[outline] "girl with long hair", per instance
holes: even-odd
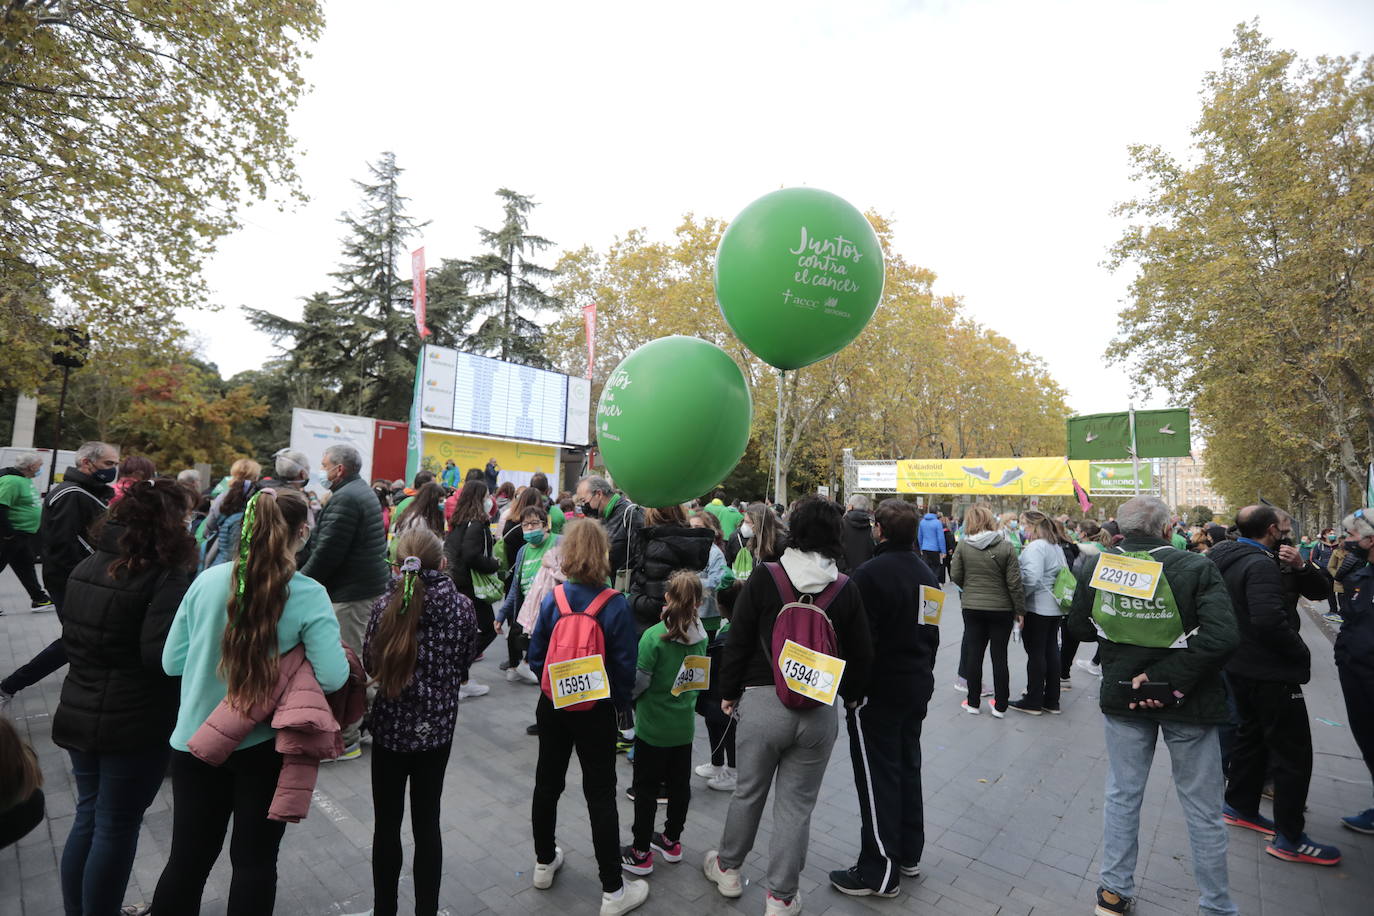
[[[202,567],[206,568],[228,562],[234,557],[245,508],[257,486],[261,469],[257,462],[247,458],[236,461],[231,467],[231,478],[228,488],[213,503],[201,533],[203,556]]]
[[[690,801],[691,749],[695,729],[694,716],[695,696],[700,687],[685,688],[678,675],[688,669],[689,657],[698,665],[705,663],[707,636],[697,612],[704,596],[700,578],[694,571],[678,570],[669,578],[661,621],[645,631],[639,642],[636,666],[635,700],[634,815],[632,843],[621,850],[622,868],[631,874],[645,875],[653,871],[655,852],[671,864],[682,860],[681,838]],[[662,833],[653,833],[659,788],[666,785],[667,806],[665,827]]]
[[[95,531],[96,551],[73,570],[63,611],[63,643],[70,664],[53,722],[53,740],[70,754],[78,798],[76,814],[64,848],[61,873],[64,904],[68,914],[114,913],[118,910],[132,869],[142,815],[156,796],[171,753],[167,743],[177,716],[177,683],[162,671],[161,659],[168,630],[190,582],[197,552],[184,522],[192,507],[188,490],[169,478],[133,483]]]
[[[472,572],[491,574],[498,571],[499,563],[492,555],[494,543],[486,504],[488,489],[480,479],[469,479],[459,492],[451,518],[449,531],[444,543],[444,554],[447,560],[448,570],[459,592],[469,598],[474,606],[478,627],[477,656],[496,638],[494,611],[491,604],[475,595],[472,582]],[[489,693],[489,686],[469,681],[462,686],[461,698],[479,697]]]
[[[234,561],[210,568],[197,577],[179,607],[161,656],[164,672],[181,679],[180,704],[171,738],[174,810],[171,854],[154,893],[153,914],[197,914],[207,878],[218,857],[231,819],[234,825],[230,846],[232,870],[227,906],[227,916],[256,916],[272,912],[276,893],[276,862],[286,823],[267,819],[282,763],[270,722],[259,722],[220,767],[205,764],[188,751],[188,741],[223,700],[247,711],[277,687],[280,656],[301,644],[324,693],[343,687],[349,671],[332,605],[324,586],[297,571],[295,557],[309,535],[307,501],[296,491],[264,489],[254,494],[247,505]]]
[[[547,678],[536,708],[539,743],[531,816],[536,860],[532,881],[536,889],[549,889],[565,859],[556,842],[557,804],[564,789],[570,757],[575,748],[580,762],[583,791],[591,825],[591,839],[602,889],[600,914],[616,916],[642,904],[649,894],[646,882],[622,879],[615,794],[617,707],[629,704],[635,683],[636,644],[633,622],[624,596],[605,586],[611,574],[609,538],[601,524],[588,518],[568,522],[560,546],[562,568],[568,582],[557,586],[544,601],[531,634],[528,661],[536,675],[543,675],[553,631],[562,617],[586,613],[595,602],[601,607],[593,618],[605,640],[601,659],[611,695],[584,709],[554,707]]]
[[[405,507],[396,514],[389,528],[388,559],[393,565],[397,564],[397,543],[401,535],[412,529],[427,529],[442,541],[447,529],[443,504],[445,493],[442,485],[433,480],[420,486],[413,497],[406,501]]]
[[[458,711],[460,689],[475,653],[477,625],[471,600],[459,592],[445,571],[442,542],[427,526],[410,526],[395,539],[400,570],[373,608],[364,643],[363,664],[378,692],[369,714],[369,730],[373,737],[371,780],[374,809],[372,860],[375,916],[395,916],[402,861],[401,828],[409,785],[414,852],[415,913],[420,916],[437,914],[442,868],[440,809],[443,784]]]

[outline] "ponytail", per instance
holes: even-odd
[[[443,557],[443,546],[438,537],[426,526],[408,528],[396,538],[397,556],[404,557],[401,567],[401,577],[383,611],[371,641],[369,655],[373,663],[372,680],[386,699],[395,699],[413,680],[417,659],[419,622],[423,613],[427,591],[425,580],[420,574],[421,569],[439,570]]]
[[[662,639],[686,642],[689,631],[697,619],[697,612],[703,600],[703,589],[699,574],[686,570],[677,570],[669,578],[666,590],[663,617],[666,629]]]
[[[265,489],[253,494],[245,509],[230,584],[226,623],[221,642],[221,657],[218,673],[228,686],[227,697],[232,706],[245,712],[271,695],[278,678],[280,652],[277,639],[277,627],[289,595],[289,583],[295,571],[294,535],[307,516],[305,499],[295,492]]]

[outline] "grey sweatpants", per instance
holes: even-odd
[[[765,805],[776,779],[767,881],[768,891],[781,901],[795,898],[809,843],[810,820],[838,731],[838,714],[833,706],[794,711],[783,706],[772,686],[747,688],[739,705],[739,721],[737,727],[737,785],[731,801],[718,851],[719,864],[724,868],[739,869],[752,848]]]
[[[340,628],[341,638],[357,655],[360,661],[363,653],[363,642],[372,607],[377,599],[373,598],[342,602],[334,602],[333,606]],[[360,723],[343,724],[341,737],[345,747],[357,744],[360,738]]]

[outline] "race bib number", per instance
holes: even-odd
[[[688,655],[684,659],[670,691],[671,695],[675,697],[689,691],[697,691],[709,689],[710,677],[710,659],[706,656]]]
[[[1148,600],[1153,600],[1162,575],[1163,566],[1160,562],[1104,552],[1100,555],[1089,584],[1093,588],[1127,597]]]
[[[945,594],[942,589],[921,585],[919,591],[919,597],[921,612],[921,623],[938,626],[940,622],[945,598]]]
[[[595,655],[553,664],[548,666],[553,706],[558,709],[585,702],[610,698],[609,682],[602,655]]]
[[[804,647],[787,639],[777,661],[787,687],[794,692],[827,705],[833,705],[838,695],[838,689],[846,664],[845,660],[829,656]]]

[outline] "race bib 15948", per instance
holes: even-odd
[[[553,664],[548,666],[553,706],[558,709],[585,702],[609,698],[610,694],[609,683],[602,655],[594,655]]]
[[[789,639],[785,641],[784,646],[778,658],[778,664],[788,688],[794,692],[827,705],[833,705],[838,695],[838,689],[846,664],[845,660],[829,656],[802,646]]]

